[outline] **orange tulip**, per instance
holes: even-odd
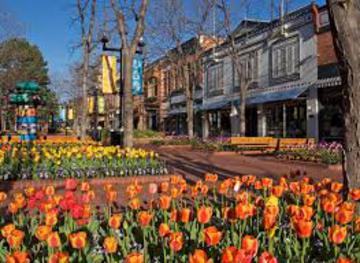
[[[343,243],[347,235],[347,230],[345,226],[343,227],[342,227],[338,225],[333,225],[329,230],[329,240],[333,243],[338,245],[339,244]]]
[[[134,253],[131,253],[126,256],[125,263],[144,263],[144,255],[140,253],[136,252],[132,252]]]
[[[351,259],[340,256],[337,260],[336,263],[355,263],[355,261],[351,260]]]
[[[171,233],[170,234],[170,238],[169,243],[170,249],[176,252],[180,251],[182,249],[183,245],[183,233],[181,232],[173,232]]]
[[[50,211],[45,214],[45,225],[49,226],[53,226],[57,224],[58,220],[57,213],[54,209],[53,211]]]
[[[160,191],[161,193],[165,193],[168,192],[169,188],[169,182],[161,182],[160,185]]]
[[[49,234],[47,238],[47,245],[51,248],[57,248],[61,246],[61,242],[60,237],[58,233],[59,232],[53,232]]]
[[[291,182],[290,181],[289,186],[290,191],[296,195],[300,194],[300,183],[298,182]]]
[[[266,178],[261,178],[261,183],[263,187],[264,188],[268,188],[272,187],[273,183],[273,180],[270,178],[264,177]]]
[[[208,223],[211,219],[213,211],[211,207],[206,207],[202,206],[204,207],[199,208],[197,212],[197,219],[199,223],[204,224]]]
[[[27,252],[23,251],[15,251],[12,255],[8,255],[6,258],[6,263],[30,263],[30,261],[29,254]]]
[[[57,252],[53,254],[49,257],[49,259],[48,263],[68,263],[70,262],[69,258],[69,254],[66,252]]]
[[[218,175],[217,174],[207,173],[205,175],[205,181],[213,183],[217,182],[218,178]]]
[[[112,237],[107,237],[104,239],[103,246],[105,250],[106,253],[111,254],[116,253],[118,248],[118,242],[115,237],[114,237],[110,236]]]
[[[36,238],[40,241],[42,241],[46,240],[49,235],[50,234],[52,230],[51,227],[50,227],[46,225],[41,225],[37,227],[35,234]]]
[[[55,194],[55,187],[51,185],[47,186],[45,188],[45,194],[49,196],[51,196]]]
[[[298,220],[299,221],[294,221],[293,224],[298,236],[298,237],[303,238],[308,238],[310,237],[312,233],[313,223],[312,221]]]
[[[280,185],[276,185],[278,186],[273,186],[271,190],[271,193],[275,196],[279,198],[283,195],[284,191],[284,187]]]
[[[178,219],[178,211],[174,209],[173,209],[170,214],[170,221],[172,222],[176,222]]]
[[[25,194],[28,198],[33,196],[35,194],[36,190],[34,187],[30,186],[30,187],[25,188],[24,193],[25,191]]]
[[[112,215],[109,219],[108,224],[112,229],[119,229],[121,224],[122,219],[122,215],[120,214],[116,214]]]
[[[232,246],[226,248],[222,251],[221,262],[222,263],[236,263],[235,259],[238,249],[236,247]]]
[[[190,220],[191,213],[191,209],[187,208],[183,208],[180,212],[180,221],[183,223],[188,223]]]
[[[360,233],[360,217],[356,217],[358,218],[355,220],[355,233]]]
[[[304,205],[308,206],[312,206],[316,199],[316,196],[315,195],[307,194],[303,196],[303,199]]]
[[[141,204],[140,199],[138,198],[134,198],[130,200],[128,204],[129,207],[133,210],[138,210],[140,208]]]
[[[86,246],[87,238],[87,233],[82,231],[74,233],[73,233],[69,235],[69,237],[70,243],[72,248],[77,249],[82,249]]]
[[[138,213],[138,223],[143,227],[145,227],[149,225],[152,219],[153,215],[146,211],[142,211]]]
[[[354,201],[359,201],[360,199],[360,188],[355,188],[357,189],[350,189],[349,194],[350,198]]]
[[[189,263],[209,263],[213,261],[210,259],[208,259],[208,257],[205,251],[200,249],[196,249],[193,254],[192,253],[189,257]]]
[[[271,254],[268,252],[266,251],[262,253],[259,258],[259,263],[277,263],[277,261],[276,257],[275,257]]]
[[[17,213],[19,209],[18,205],[14,202],[10,202],[8,206],[8,209],[9,213],[14,214],[16,214]]]
[[[107,192],[113,189],[113,185],[109,183],[108,183],[103,186],[105,187],[103,187],[105,192]]]
[[[159,235],[162,237],[164,237],[168,235],[168,233],[169,235],[171,231],[169,225],[165,223],[161,223],[159,227]]]
[[[331,185],[330,190],[336,193],[337,193],[341,191],[343,187],[343,184],[338,182],[332,182]]]
[[[347,209],[344,207],[340,207],[338,211],[335,214],[335,219],[338,223],[342,224],[346,224],[350,223],[353,219],[354,211],[356,209]]]
[[[204,233],[205,241],[208,246],[216,246],[220,241],[222,237],[222,232],[217,230],[218,229],[214,226],[210,226],[210,227],[204,229]]]
[[[245,250],[251,254],[251,255],[255,256],[257,254],[258,246],[259,246],[258,241],[255,237],[249,235],[245,235],[247,236],[244,236],[241,242],[241,248]]]
[[[0,192],[0,203],[4,202],[7,198],[7,194],[4,192]]]
[[[336,204],[334,201],[327,199],[323,199],[321,203],[321,208],[322,206],[323,211],[329,214],[331,214],[335,212]]]
[[[159,199],[159,204],[160,208],[164,210],[168,210],[170,207],[172,198],[170,197],[172,196],[165,195],[161,195]]]
[[[181,193],[179,189],[178,188],[172,187],[170,191],[171,195],[171,196],[173,199],[177,199],[180,195]]]
[[[11,248],[15,248],[19,247],[22,243],[25,236],[25,233],[23,231],[15,229],[11,233],[7,238],[7,241],[8,243]]]
[[[114,203],[116,201],[117,197],[117,192],[115,190],[111,190],[107,192],[106,193],[106,198],[109,203]]]
[[[1,229],[1,233],[4,238],[6,238],[11,235],[12,231],[16,229],[14,224],[8,224],[4,226]]]
[[[84,192],[88,192],[90,189],[90,184],[87,182],[82,182],[80,188],[81,191]]]

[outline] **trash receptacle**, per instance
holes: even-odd
[[[122,143],[122,133],[119,131],[111,131],[110,134],[110,141],[111,145],[116,146],[120,145],[121,147]]]

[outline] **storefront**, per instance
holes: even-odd
[[[306,137],[306,126],[307,122],[306,111],[306,100],[292,100],[294,101],[289,101],[267,104],[263,105],[264,111],[266,118],[266,136],[277,137],[299,138]]]
[[[340,86],[332,87],[320,88],[318,93],[319,97],[320,110],[319,113],[319,134],[320,140],[327,141],[342,141],[344,137],[344,120],[342,108],[342,100],[343,96],[342,94],[342,90]]]

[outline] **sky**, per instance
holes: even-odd
[[[32,44],[36,44],[42,52],[49,66],[50,74],[62,73],[67,74],[68,68],[79,56],[79,51],[75,52],[71,52],[71,47],[78,41],[79,37],[76,32],[75,25],[72,25],[72,18],[76,9],[72,6],[76,0],[0,0],[0,7],[7,12],[10,12],[18,21],[24,25],[25,29],[25,36]],[[264,8],[261,3],[259,6],[257,3],[265,0],[251,0],[251,8],[254,14],[250,11],[249,16],[265,16],[262,12]],[[295,8],[306,4],[310,2],[309,0],[291,0],[290,9]],[[318,4],[324,4],[325,0],[318,0]],[[150,2],[156,2],[156,0],[150,0]],[[236,2],[242,0],[232,0]],[[193,0],[184,0],[188,2]]]

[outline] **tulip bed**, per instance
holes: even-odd
[[[355,214],[355,204],[360,201],[360,189],[351,189],[345,199],[342,195],[343,184],[326,179],[314,184],[308,177],[297,181],[290,181],[284,177],[277,183],[268,178],[257,179],[254,175],[238,177],[218,182],[216,174],[205,174],[205,181],[199,181],[194,185],[189,185],[180,177],[174,177],[169,181],[158,184],[140,185],[136,181],[125,188],[127,200],[122,209],[117,208],[118,193],[112,184],[104,184],[103,190],[106,197],[101,208],[95,208],[92,201],[96,198],[94,189],[88,182],[69,179],[65,182],[65,189],[56,189],[50,185],[37,189],[29,187],[20,192],[8,197],[5,193],[0,193],[0,201],[5,204],[6,212],[0,219],[0,262],[180,262],[198,263],[203,262],[243,263],[250,262],[360,262],[360,216]],[[140,197],[145,193],[148,202],[143,202]]]
[[[150,175],[168,174],[164,162],[159,159],[157,154],[153,152],[140,149],[123,149],[111,146],[107,147],[96,145],[74,144],[47,144],[42,143],[26,144],[16,143],[12,144],[0,144],[0,180],[35,179],[78,178],[99,178],[113,176]]]

